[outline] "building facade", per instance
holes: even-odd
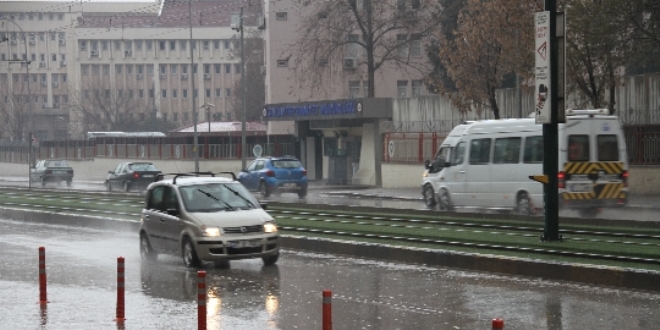
[[[81,139],[86,131],[116,130],[116,125],[158,118],[177,127],[193,124],[193,115],[199,111],[198,121],[230,121],[239,118],[232,104],[237,94],[233,89],[241,76],[239,33],[230,28],[230,16],[245,4],[229,1],[206,1],[180,2],[165,0],[118,2],[2,1],[0,38],[7,40],[0,43],[0,80],[3,86],[1,103],[6,112],[25,117],[22,133],[4,138],[24,138],[30,130],[40,139]],[[261,11],[253,8],[255,15],[247,11],[245,23],[255,22]]]

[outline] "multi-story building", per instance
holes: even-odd
[[[0,108],[10,112],[17,108],[26,119],[20,137],[24,138],[31,130],[41,139],[84,139],[84,132],[91,130],[111,130],[120,122],[134,122],[155,117],[181,126],[193,124],[193,114],[199,112],[198,120],[230,121],[240,117],[233,108],[234,86],[241,78],[241,69],[238,33],[230,28],[230,16],[247,4],[233,1],[162,1],[97,2],[31,1],[3,1],[0,10],[0,37],[7,40],[0,43],[0,82],[3,86]],[[260,12],[259,8],[256,15],[246,16],[246,24],[255,21]],[[214,106],[199,110],[206,104]],[[11,60],[24,61],[17,64]]]

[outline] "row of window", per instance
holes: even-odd
[[[0,20],[8,19],[12,21],[17,20],[44,20],[45,18],[49,20],[60,20],[60,21],[64,19],[64,13],[34,13],[0,13]]]
[[[497,164],[514,164],[522,162],[525,163],[539,163],[543,161],[543,136],[533,136],[524,138],[516,137],[500,138],[492,139],[488,138],[478,139],[472,139],[469,144],[469,156],[468,163],[472,165],[481,165],[490,163]],[[599,161],[619,161],[618,144],[618,140],[616,135],[597,135],[596,140],[597,152],[596,159]],[[570,135],[568,138],[568,161],[590,161],[589,135]],[[457,145],[451,160],[451,165],[458,165],[464,163],[466,142],[461,142]],[[492,148],[490,144],[495,144]]]
[[[119,64],[114,65],[116,75],[126,74],[129,75],[146,73],[150,75],[154,75],[154,67],[158,66],[160,75],[166,75],[168,72],[173,75],[182,74],[188,74],[190,65],[186,64],[144,64],[138,64],[134,65],[130,64],[125,65]],[[232,67],[235,74],[241,74],[241,64],[203,64],[204,74],[211,74],[211,71],[217,75],[223,73],[228,74],[232,74]],[[110,64],[100,65],[102,64],[83,64],[81,67],[81,75],[88,75],[91,73],[93,75],[109,75],[111,66]],[[196,63],[193,67],[193,73],[196,74],[198,70],[198,66]]]
[[[125,94],[123,89],[118,89],[116,92],[117,98],[121,99],[125,97],[132,100],[136,95],[140,99],[144,99],[148,92],[148,97],[153,99],[155,96],[155,89],[128,89]],[[182,99],[187,99],[189,95],[188,89],[174,89],[170,90],[166,89],[161,89],[159,97],[164,99],[168,98],[177,99],[180,95]],[[232,88],[217,88],[215,89],[205,89],[205,98],[209,99],[213,97],[218,98],[227,97],[227,98],[232,97]],[[95,90],[83,89],[83,98],[88,99],[94,94],[95,98],[100,98],[103,92],[103,97],[109,100],[111,96],[111,89]],[[194,89],[193,97],[198,97],[198,89]]]
[[[12,41],[19,40],[24,40],[26,39],[31,42],[36,41],[37,37],[39,41],[45,41],[47,35],[49,35],[51,41],[62,40],[66,40],[66,32],[52,32],[44,31],[42,32],[0,32],[0,40],[4,40],[7,39]]]
[[[38,58],[34,53],[30,55],[30,62],[37,62],[37,59],[39,59],[39,62],[45,63],[47,58],[45,53],[40,53]],[[52,52],[50,59],[53,62],[57,62],[58,58],[58,54]],[[60,61],[66,63],[66,54],[62,53],[63,54],[59,54]],[[0,56],[0,61],[7,61],[7,54],[3,53]],[[21,56],[20,60],[28,61],[27,54],[23,53]],[[14,53],[13,52],[11,60],[19,60],[18,54]]]
[[[66,94],[62,95],[53,95],[53,107],[57,109],[60,105],[69,103],[69,96]],[[48,95],[32,95],[30,96],[35,104],[43,103],[44,104],[48,103]],[[30,99],[28,95],[14,95],[14,101],[19,102],[21,101],[26,102]],[[9,103],[10,99],[9,95],[5,95],[3,100],[5,103]]]
[[[179,50],[183,51],[188,50],[189,40],[79,40],[79,51],[85,51],[89,50],[94,51],[109,51],[111,46],[115,51],[121,51],[123,46],[123,51],[131,51],[135,49],[139,51],[145,49],[149,51],[155,48],[160,51],[174,51]],[[193,40],[192,45],[193,49],[197,49],[199,43],[204,51],[212,48],[215,50],[226,49],[224,50],[239,49],[238,41],[234,40]]]
[[[28,74],[12,74],[12,80],[15,84],[21,82],[26,83],[30,82]],[[51,82],[56,83],[60,82],[65,83],[67,82],[67,74],[62,74],[53,73],[51,76]],[[37,83],[39,80],[43,84],[47,83],[47,74],[29,74],[32,78],[31,82]],[[7,74],[0,74],[0,82],[4,83],[8,82]]]

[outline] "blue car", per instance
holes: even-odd
[[[300,198],[304,198],[307,194],[308,183],[307,172],[299,160],[292,156],[284,156],[280,157],[257,158],[245,169],[238,175],[238,181],[242,183],[248,190],[259,191],[263,198],[269,197],[272,193],[289,192],[297,193]]]

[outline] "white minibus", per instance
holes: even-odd
[[[422,184],[422,193],[427,207],[447,210],[465,208],[511,210],[521,214],[535,214],[542,210],[544,204],[542,184],[531,180],[530,176],[543,174],[543,144],[542,125],[536,124],[534,118],[469,121],[454,128],[440,146],[433,161],[426,161]],[[582,216],[595,216],[602,208],[626,206],[628,191],[627,183],[628,169],[625,140],[621,126],[616,116],[607,115],[608,109],[568,110],[566,124],[559,124],[558,151],[559,166],[558,183],[560,208],[577,209]]]

